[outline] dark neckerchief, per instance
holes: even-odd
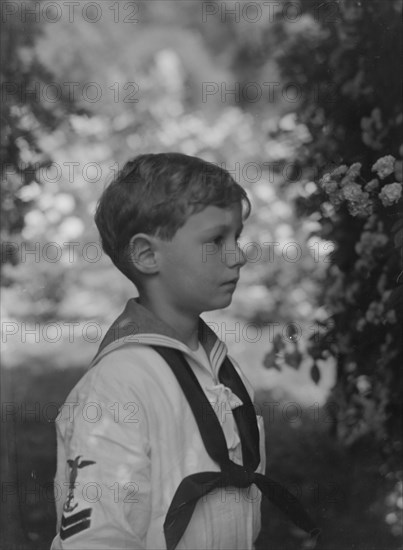
[[[221,472],[208,471],[189,475],[183,479],[176,491],[166,516],[164,524],[164,533],[168,550],[174,550],[182,537],[189,523],[198,500],[216,488],[231,486],[246,488],[254,483],[267,498],[287,515],[299,527],[314,537],[319,537],[320,531],[298,501],[286,488],[262,474],[254,472],[260,463],[259,442],[259,434],[254,407],[247,390],[230,360],[226,357],[219,371],[219,380],[241,399],[243,405],[232,410],[238,429],[242,447],[243,467],[230,460],[224,433],[216,415],[191,368],[182,353],[176,349],[153,345],[152,347],[163,357],[172,370],[192,410],[207,452],[212,459],[220,466]]]

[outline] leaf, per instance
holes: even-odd
[[[263,366],[268,369],[274,368],[280,372],[281,372],[281,369],[277,362],[277,355],[278,354],[273,351],[269,351],[265,356],[263,360]]]
[[[291,323],[287,325],[287,338],[293,342],[297,341],[299,337],[298,325],[294,323]]]
[[[287,365],[295,369],[298,369],[301,363],[302,359],[302,355],[297,348],[291,352],[286,352],[284,358]]]
[[[285,344],[281,335],[279,334],[278,334],[274,337],[273,346],[273,352],[277,353],[283,350],[285,346]]]
[[[400,218],[392,225],[391,230],[393,232],[398,231],[398,230],[403,228],[403,218]]]
[[[400,249],[403,245],[403,227],[394,234],[394,242],[395,248]]]
[[[395,164],[395,170],[394,168],[395,177],[398,182],[402,182],[403,180],[403,162],[401,161],[396,161]]]
[[[401,321],[403,320],[403,285],[399,285],[399,286],[393,289],[387,300],[385,304],[385,311],[393,309],[395,312],[398,320]]]
[[[321,376],[320,371],[316,363],[315,362],[311,368],[310,373],[311,377],[315,384],[318,384],[320,380]]]

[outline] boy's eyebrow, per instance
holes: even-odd
[[[204,232],[223,231],[230,230],[231,228],[231,226],[224,224],[218,224],[220,225],[213,226],[208,228],[203,231],[204,234]],[[238,230],[240,233],[243,229],[245,224],[241,223]]]

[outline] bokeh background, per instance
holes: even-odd
[[[2,221],[2,543],[4,549],[37,550],[48,548],[56,528],[52,484],[55,468],[55,419],[58,409],[95,354],[104,332],[136,291],[102,252],[93,218],[95,204],[103,189],[128,159],[143,152],[181,151],[225,166],[246,189],[254,206],[241,241],[248,259],[230,307],[204,316],[239,361],[256,389],[256,405],[265,418],[269,474],[297,494],[324,531],[321,547],[325,550],[381,550],[402,548],[401,328],[402,316],[402,145],[400,0],[301,0],[269,2],[180,0],[124,2],[27,2],[2,2],[2,146],[1,155]],[[290,550],[309,548],[306,537],[270,505],[265,504],[257,549]]]

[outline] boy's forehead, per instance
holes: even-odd
[[[228,227],[242,225],[242,209],[241,204],[236,203],[228,207],[223,208],[215,206],[208,206],[200,212],[191,215],[188,219],[188,224],[196,227],[200,230],[205,230],[217,226],[224,225]]]

